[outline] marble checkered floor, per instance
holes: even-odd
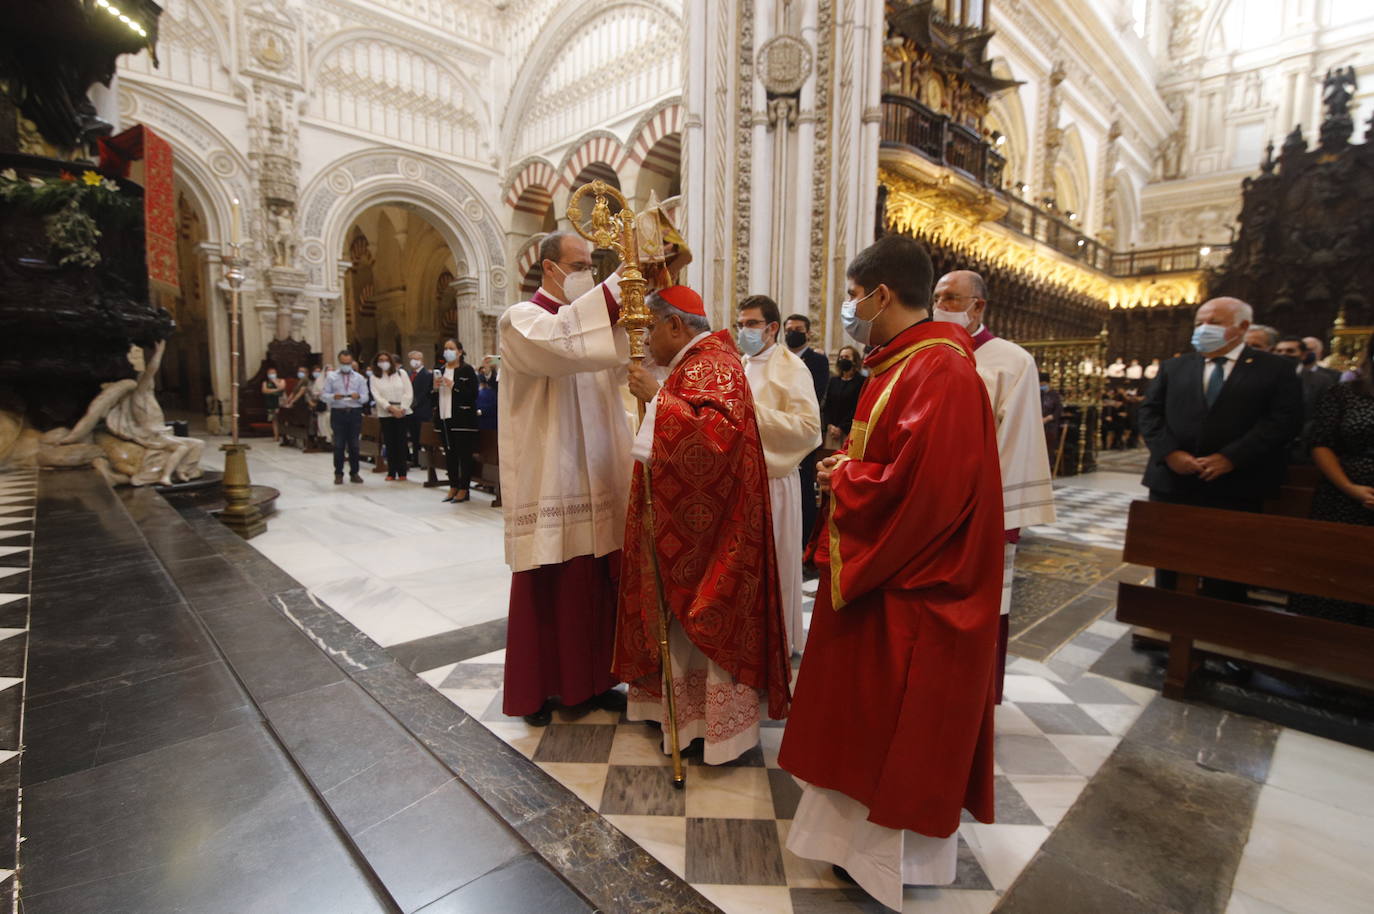
[[[30,470],[0,472],[0,786],[0,863],[0,893],[7,907],[12,894],[19,830],[18,774],[19,756],[22,743],[22,701],[28,625],[28,599],[38,473]]]
[[[1124,543],[1128,509],[1131,501],[1146,497],[1143,487],[1138,494],[1133,494],[1067,485],[1055,485],[1056,524],[1027,528],[1031,532],[1051,538],[1080,544],[1121,549]]]
[[[791,776],[776,766],[784,725],[775,721],[761,729],[761,745],[730,766],[691,765],[685,791],[673,790],[659,730],[607,711],[560,711],[549,728],[535,728],[501,714],[504,651],[422,672],[420,676],[563,785],[729,914],[826,914],[877,910],[866,897],[835,879],[828,865],[794,857],[784,846],[800,792]],[[1006,683],[1006,701],[997,711],[997,822],[991,826],[967,820],[961,827],[958,881],[947,888],[907,888],[905,909],[936,914],[978,914],[991,910],[1155,693],[1149,689],[1105,679],[1085,671],[1098,655],[1090,652],[1074,655],[1082,667],[1057,664],[1058,670],[1024,659],[1013,660]],[[1113,643],[1127,627],[1100,620],[1087,630],[1104,646]]]

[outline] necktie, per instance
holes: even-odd
[[[1223,357],[1217,357],[1211,360],[1214,367],[1210,373],[1205,391],[1205,398],[1209,408],[1214,405],[1220,394],[1225,382],[1225,366],[1227,359]]]

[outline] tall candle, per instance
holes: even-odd
[[[238,198],[233,198],[231,205],[231,243],[235,245],[239,244],[241,239],[240,214],[240,206]]]

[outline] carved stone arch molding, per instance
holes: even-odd
[[[524,61],[516,75],[499,129],[500,147],[508,155],[514,155],[522,121],[553,62],[575,34],[598,17],[621,8],[642,8],[671,19],[682,29],[686,26],[680,5],[666,0],[584,0],[562,3],[548,19],[532,46],[524,56]]]
[[[120,116],[126,124],[144,124],[170,143],[174,156],[174,171],[198,199],[206,219],[206,241],[224,243],[230,236],[231,202],[235,197],[244,202],[244,225],[250,225],[249,208],[254,197],[248,162],[228,139],[206,120],[189,108],[153,89],[126,80],[120,83]]]
[[[415,210],[429,220],[444,238],[456,259],[467,259],[479,283],[479,298],[484,313],[499,313],[506,305],[508,279],[497,217],[463,177],[444,164],[395,150],[373,149],[345,156],[322,169],[301,195],[300,220],[302,251],[309,276],[309,294],[335,296],[342,293],[342,279],[332,264],[343,254],[348,227],[368,208],[379,205],[393,205]]]
[[[682,97],[678,96],[664,101],[656,105],[640,118],[630,133],[622,154],[620,161],[611,163],[618,172],[629,161],[641,161],[651,148],[662,138],[673,133],[681,133],[685,117]]]

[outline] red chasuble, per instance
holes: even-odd
[[[839,791],[867,806],[871,823],[943,838],[955,832],[964,807],[982,822],[993,817],[993,689],[1003,558],[1001,485],[995,423],[984,384],[974,369],[972,340],[961,327],[925,321],[910,328],[864,359],[872,374],[863,389],[849,441],[832,478],[828,521],[816,532],[815,559],[821,579],[793,709],[780,751],[779,765],[810,784]]]
[[[636,463],[626,529],[613,672],[622,681],[650,680],[650,690],[657,693],[660,674],[657,600],[647,549],[657,549],[668,608],[694,645],[738,682],[768,692],[770,718],[784,718],[788,709],[790,672],[773,537],[765,461],[747,377],[728,331],[719,331],[691,347],[667,379],[658,395],[651,460],[655,542],[649,544],[644,515],[643,464]]]

